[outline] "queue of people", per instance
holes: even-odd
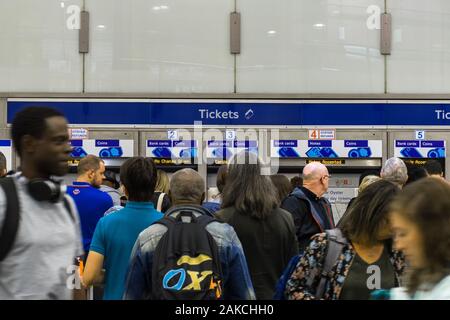
[[[290,180],[283,175],[267,176],[262,174],[262,162],[251,152],[239,153],[220,169],[217,178],[218,196],[211,201],[205,201],[205,180],[193,169],[180,169],[170,176],[157,168],[150,158],[132,157],[120,167],[120,182],[114,173],[107,172],[103,160],[90,154],[79,162],[77,179],[66,189],[60,178],[67,173],[70,150],[66,119],[58,111],[48,108],[28,108],[16,114],[12,124],[11,133],[15,148],[21,159],[21,171],[0,179],[0,299],[67,299],[84,297],[83,292],[94,285],[103,287],[103,299],[121,300],[206,299],[270,299],[274,297],[291,300],[450,299],[450,188],[437,162],[419,169],[408,166],[399,158],[388,159],[380,172],[369,172],[361,177],[358,196],[353,199],[339,222],[335,221],[330,203],[324,196],[329,187],[330,175],[326,166],[318,162],[311,162],[303,168],[302,176]],[[67,270],[77,260],[75,273],[81,286],[74,288],[67,286]]]

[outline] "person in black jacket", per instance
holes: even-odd
[[[299,244],[300,250],[304,249],[309,242],[312,236],[318,233],[322,233],[326,230],[333,229],[335,225],[331,206],[327,200],[321,196],[328,190],[328,185],[330,176],[326,167],[322,164],[318,162],[312,162],[304,167],[303,172],[303,186],[295,189],[281,204],[281,208],[290,212],[293,217],[296,229],[296,233]]]
[[[248,152],[242,152],[233,158],[228,169],[228,175],[223,195],[222,210],[217,212],[216,217],[229,224],[234,228],[242,244],[250,272],[257,299],[272,299],[277,281],[292,257],[299,253],[295,233],[295,227],[291,215],[278,207],[278,200],[275,188],[268,176],[261,175],[261,167],[256,155]]]

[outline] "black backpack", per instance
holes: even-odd
[[[0,231],[0,262],[5,259],[13,247],[19,227],[20,219],[20,206],[16,186],[12,177],[7,177],[3,178],[0,178],[0,186],[3,190],[5,195],[6,203],[5,216]],[[64,197],[64,206],[69,213],[73,221],[75,221],[74,214],[66,197]]]
[[[205,229],[208,224],[217,220],[194,207],[183,207],[173,209],[166,213],[166,216],[157,222],[167,227],[167,231],[160,240],[155,250],[153,257],[152,282],[152,299],[157,300],[213,300],[222,298],[222,272],[218,248],[213,236]],[[171,217],[175,212],[179,212],[176,217]],[[194,214],[202,213],[199,217]]]

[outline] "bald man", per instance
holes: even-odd
[[[333,216],[330,203],[326,199],[321,196],[328,190],[329,176],[327,168],[322,164],[318,162],[312,162],[304,167],[303,172],[303,186],[295,188],[293,192],[282,202],[281,208],[290,212],[293,216],[298,240],[301,252],[309,243],[311,237],[316,234],[335,227]]]

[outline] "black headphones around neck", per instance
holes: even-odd
[[[46,201],[54,203],[58,202],[63,200],[65,193],[65,188],[62,183],[49,178],[50,179],[34,179],[27,182],[27,188],[29,193],[35,200],[40,201]]]

